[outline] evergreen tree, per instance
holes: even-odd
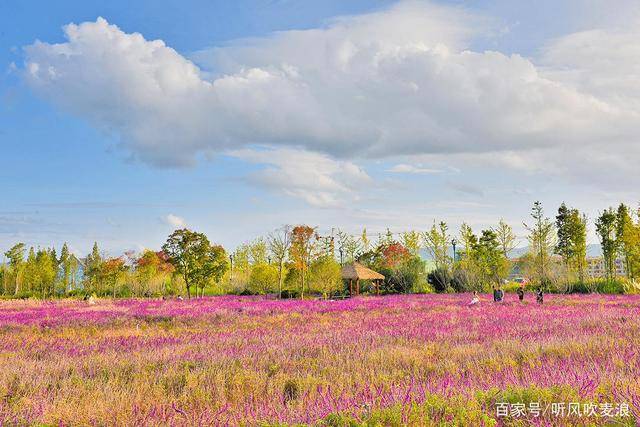
[[[62,288],[65,294],[69,292],[70,288],[71,261],[71,255],[68,248],[66,241],[62,246],[59,262],[61,269],[60,274],[61,278],[61,282]]]
[[[100,292],[100,276],[104,260],[99,250],[97,242],[94,243],[91,253],[86,257],[84,274],[87,290],[90,290],[94,292]]]
[[[494,283],[498,286],[505,277],[508,273],[508,261],[504,253],[496,234],[493,230],[483,230],[474,250],[481,277],[481,282],[484,284]]]
[[[563,202],[557,211],[556,222],[557,238],[554,252],[561,256],[566,274],[566,280],[569,284],[572,280],[575,273],[579,281],[584,282],[584,272],[586,265],[586,217],[580,214],[577,209],[569,209]]]
[[[573,253],[571,229],[569,218],[570,212],[564,202],[559,207],[556,219],[557,241],[554,249],[555,253],[561,256],[567,269]]]

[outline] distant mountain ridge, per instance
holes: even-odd
[[[601,244],[588,244],[587,247],[587,257],[601,257],[602,255]],[[529,247],[528,246],[524,247],[520,247],[513,249],[509,255],[509,258],[513,259],[521,257],[525,255],[529,251]],[[429,252],[425,249],[421,249],[420,254],[421,258],[425,260],[433,260],[433,258]],[[452,245],[449,249],[449,256],[453,256],[453,248]],[[459,250],[458,246],[455,250]]]
[[[602,253],[601,244],[588,244],[587,247],[587,257],[601,257]],[[516,248],[510,253],[509,257],[513,259],[514,258],[518,258],[525,255],[529,250],[529,246],[526,247]]]

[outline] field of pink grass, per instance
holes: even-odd
[[[469,307],[470,294],[364,297],[341,301],[283,301],[227,296],[187,301],[131,300],[99,300],[94,306],[82,301],[0,301],[0,425],[293,425],[603,425],[609,422],[632,427],[640,418],[640,296],[547,296],[544,305],[536,305],[531,294],[523,305],[509,294],[505,304],[494,304],[486,294],[478,306]],[[495,405],[506,402],[513,404],[568,402],[629,405],[629,416],[606,417],[550,414],[499,417]]]

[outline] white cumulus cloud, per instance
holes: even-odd
[[[175,228],[182,228],[186,227],[186,222],[183,218],[173,214],[168,214],[162,218],[162,222]]]
[[[526,164],[531,155],[554,171],[572,171],[586,158],[596,167],[636,163],[640,158],[636,135],[640,134],[640,89],[637,32],[596,30],[566,36],[545,47],[540,58],[534,59],[492,51],[473,51],[470,46],[475,37],[486,32],[488,22],[458,8],[404,0],[388,10],[334,20],[325,27],[300,31],[284,31],[266,37],[232,42],[227,47],[206,49],[195,55],[200,67],[159,40],[147,40],[139,33],[128,34],[103,19],[64,27],[66,42],[57,44],[38,42],[26,47],[25,78],[35,92],[120,138],[123,148],[141,160],[160,166],[191,165],[199,156],[238,150],[251,150],[257,145],[278,148],[291,155],[290,149],[326,154],[325,159],[345,159],[342,165],[359,168],[348,160],[406,155],[468,155],[477,160],[503,158]],[[283,184],[283,190],[317,204],[332,204],[334,196],[350,186],[339,175],[326,171],[320,174],[326,186],[336,188],[309,196],[282,177],[290,174],[289,166],[270,158],[262,181]],[[263,155],[257,151],[237,151],[250,160]],[[593,158],[606,147],[611,155]],[[304,177],[316,178],[311,171]]]
[[[282,148],[274,150],[270,149],[265,150],[245,149],[232,152],[232,156],[264,166],[264,168],[250,175],[247,180],[252,184],[304,200],[314,207],[335,207],[342,206],[346,201],[358,199],[360,191],[367,189],[372,183],[370,176],[361,168],[352,162],[333,159],[326,155],[297,149]]]

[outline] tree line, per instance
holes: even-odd
[[[514,260],[511,256],[517,245],[517,238],[511,226],[501,219],[495,226],[476,232],[464,222],[457,233],[451,232],[446,222],[435,222],[425,231],[412,230],[397,234],[388,230],[371,239],[364,228],[357,236],[337,229],[325,235],[310,225],[286,225],[264,236],[240,245],[230,254],[220,245],[212,244],[204,234],[186,229],[174,231],[159,251],[146,250],[139,254],[128,252],[118,257],[109,257],[100,251],[97,242],[86,258],[79,258],[70,252],[66,242],[58,254],[54,248],[27,248],[24,243],[18,243],[5,252],[6,261],[0,267],[0,294],[9,297],[39,297],[43,298],[93,294],[112,297],[173,295],[185,294],[188,298],[202,296],[206,293],[273,294],[282,297],[329,296],[344,295],[347,291],[341,277],[341,265],[357,261],[385,276],[382,293],[488,291],[492,287],[502,286],[516,266],[531,286],[564,292],[599,290],[597,281],[587,275],[587,244],[588,218],[577,209],[561,203],[554,220],[546,217],[541,202],[534,202],[530,220],[523,224],[527,232],[528,249],[525,255]],[[640,215],[622,203],[617,207],[603,210],[593,222],[602,248],[605,284],[633,284],[640,271]],[[616,259],[624,263],[626,278],[616,277]]]

